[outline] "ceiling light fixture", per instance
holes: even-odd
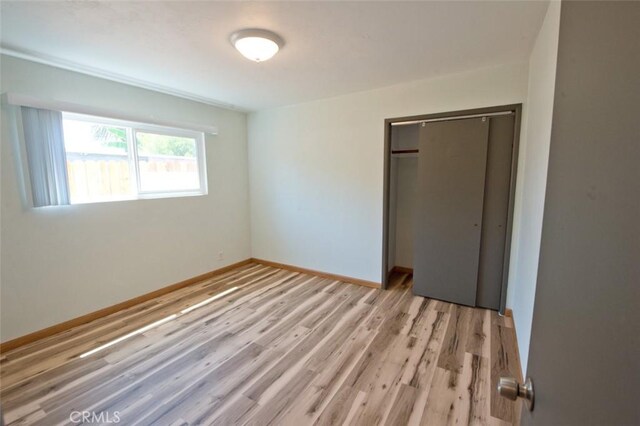
[[[270,31],[262,29],[245,29],[234,32],[230,37],[230,41],[239,52],[245,57],[256,62],[262,62],[267,60],[274,56],[284,45],[283,39],[276,34]]]

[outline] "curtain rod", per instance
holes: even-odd
[[[142,123],[202,132],[214,135],[218,135],[218,130],[216,126],[206,125],[184,122],[159,119],[152,116],[139,115],[124,113],[117,111],[60,101],[40,99],[25,95],[13,93],[4,93],[3,97],[9,105],[44,109],[75,113]]]
[[[500,112],[489,113],[481,114],[477,114],[458,116],[452,116],[439,118],[419,120],[392,122],[390,126],[396,126],[411,125],[415,124],[433,122],[446,121],[450,121],[463,119],[484,117],[499,116],[506,115],[510,115],[514,114],[514,111],[502,111]]]

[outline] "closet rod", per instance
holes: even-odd
[[[417,149],[410,149],[408,150],[392,150],[391,154],[404,154],[419,153],[419,150]]]
[[[509,115],[514,114],[514,111],[502,111],[500,112],[488,113],[482,114],[478,114],[459,116],[454,116],[438,118],[421,120],[417,120],[397,122],[392,122],[390,126],[396,126],[411,125],[421,123],[435,122],[442,121],[448,121],[464,119],[472,118],[487,117],[496,116]]]

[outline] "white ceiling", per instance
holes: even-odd
[[[291,104],[441,75],[527,59],[549,3],[540,1],[416,2],[219,2],[195,1],[161,2],[69,1],[61,2],[1,1],[1,41],[3,48],[66,64],[109,74],[157,86],[250,110]],[[286,44],[281,52],[268,62],[257,64],[244,59],[230,44],[228,38],[233,31],[247,27],[258,27],[273,30],[285,39]]]

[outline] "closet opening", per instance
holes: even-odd
[[[392,273],[413,274],[413,292],[417,295],[459,304],[496,310],[503,314],[505,309],[520,129],[521,104],[500,106],[415,116],[385,119],[382,281],[382,288],[387,289]]]

